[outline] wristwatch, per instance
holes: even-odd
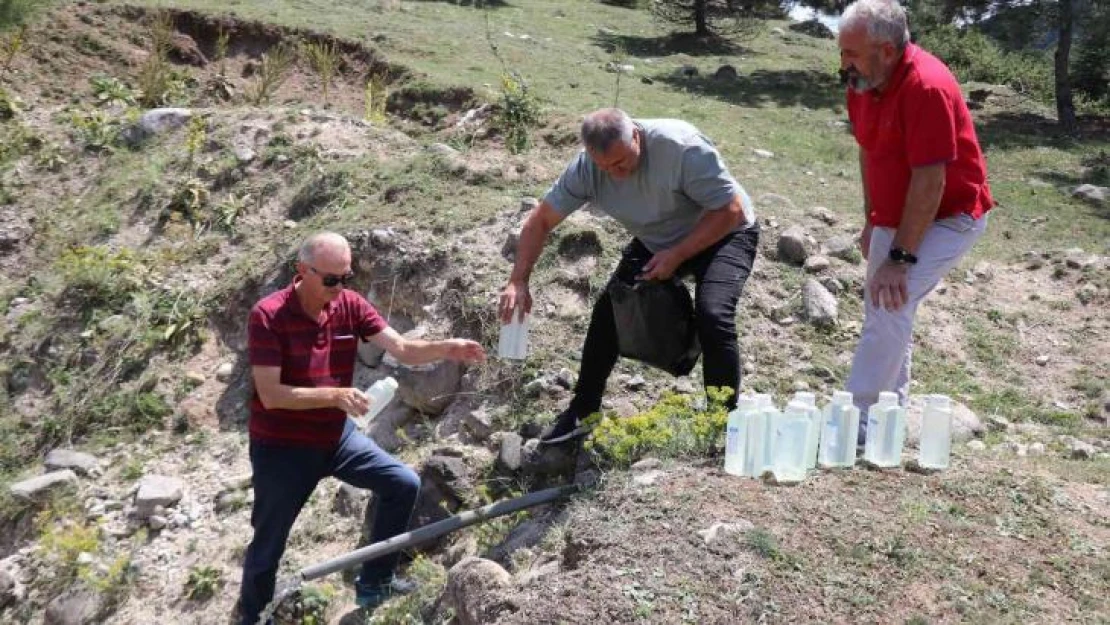
[[[911,265],[916,264],[918,260],[916,256],[901,248],[895,247],[890,249],[889,256],[890,261],[896,264]]]

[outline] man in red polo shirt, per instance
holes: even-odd
[[[272,599],[277,569],[291,526],[319,481],[330,475],[354,486],[373,490],[381,502],[370,538],[375,543],[405,531],[421,485],[418,475],[362,434],[347,415],[364,415],[370,407],[368,395],[351,386],[359,339],[369,341],[409,365],[444,359],[478,363],[485,355],[478,342],[460,339],[429,341],[404,338],[389,326],[363,296],[344,287],[352,277],[350,248],[343,236],[325,232],[308,238],[300,249],[296,275],[291,285],[260,300],[249,313],[248,348],[255,389],[250,408],[250,450],[255,496],[252,518],[254,537],[245,554],[240,604],[243,625],[255,625],[263,608]],[[364,608],[376,607],[396,589],[393,573],[399,554],[366,562],[356,582],[356,601]]]
[[[897,391],[904,406],[909,388],[913,322],[918,305],[962,258],[985,230],[987,213],[994,204],[988,185],[985,163],[968,110],[956,79],[941,61],[910,42],[905,10],[893,0],[860,0],[847,8],[840,21],[839,40],[842,73],[848,82],[847,104],[852,128],[858,144],[863,186],[865,222],[859,241],[868,263],[865,296],[865,319],[847,385],[863,415],[882,391]],[[861,420],[861,443],[867,420]]]

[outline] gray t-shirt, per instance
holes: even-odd
[[[547,193],[545,199],[558,213],[567,216],[587,203],[618,221],[653,253],[675,246],[691,232],[705,211],[722,209],[739,195],[746,220],[740,230],[755,224],[755,214],[750,198],[728,171],[714,145],[691,124],[673,118],[635,121],[643,135],[641,159],[637,168],[627,179],[617,180],[600,170],[585,151],[581,151]]]

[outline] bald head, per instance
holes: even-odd
[[[298,257],[301,262],[314,265],[321,256],[337,257],[350,256],[350,248],[346,239],[341,235],[331,232],[321,232],[312,235],[306,239],[299,249]]]
[[[581,140],[588,151],[599,154],[606,154],[614,144],[628,145],[632,143],[635,126],[629,116],[623,110],[616,108],[605,108],[593,112],[585,116],[581,129]]]

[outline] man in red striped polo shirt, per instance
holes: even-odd
[[[351,387],[359,339],[369,341],[409,365],[448,359],[469,363],[482,361],[486,354],[477,342],[461,339],[434,341],[408,339],[391,329],[365,297],[343,287],[352,279],[350,246],[341,235],[321,232],[308,238],[300,248],[296,275],[291,285],[260,300],[250,312],[248,332],[248,349],[255,389],[251,402],[249,429],[255,499],[252,513],[253,539],[246,552],[241,593],[242,624],[255,625],[263,608],[272,599],[277,568],[292,524],[319,481],[330,475],[357,487],[371,489],[381,501],[370,539],[376,543],[406,530],[419,490],[419,476],[363,435],[347,415],[363,415],[370,409],[370,400],[361,390]],[[378,606],[398,587],[393,575],[398,553],[365,563],[356,582],[356,600],[364,609]]]
[[[940,60],[910,42],[905,10],[894,0],[860,0],[847,8],[840,21],[841,68],[848,82],[848,112],[859,148],[865,220],[859,243],[868,262],[865,295],[865,317],[847,386],[863,415],[882,391],[897,391],[904,406],[909,389],[913,325],[917,307],[985,232],[988,211],[994,206],[987,180],[987,170],[972,121],[956,78]],[[862,442],[867,420],[862,420],[860,436]]]

